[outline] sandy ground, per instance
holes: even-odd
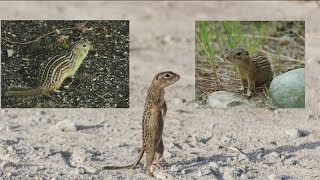
[[[320,65],[319,50],[320,44],[319,9],[314,2],[170,2],[8,2],[0,2],[0,19],[130,19],[130,109],[1,109],[0,162],[0,179],[154,179],[145,175],[144,170],[145,158],[136,170],[110,171],[100,171],[100,166],[113,164],[118,165],[131,163],[137,156],[141,145],[141,120],[146,92],[154,75],[160,71],[171,70],[181,75],[181,80],[167,89],[166,96],[168,108],[163,137],[165,148],[162,171],[154,168],[154,176],[160,179],[302,179],[320,179],[320,119],[320,95]],[[267,109],[196,109],[194,105],[194,22],[198,19],[222,20],[227,19],[254,20],[306,20],[306,109],[281,109],[272,111]],[[233,150],[219,149],[220,145],[240,148],[242,153]]]

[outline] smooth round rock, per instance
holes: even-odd
[[[303,68],[299,68],[301,69],[296,69],[285,73],[278,76],[274,78],[270,85],[269,91],[269,95],[274,105],[281,108],[304,108],[305,106],[305,69]]]
[[[207,102],[210,107],[215,108],[249,108],[256,107],[256,105],[254,103],[250,102],[244,97],[240,97],[232,93],[224,91],[217,91],[208,95],[208,97]]]

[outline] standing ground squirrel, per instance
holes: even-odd
[[[87,40],[80,40],[71,46],[67,53],[63,55],[58,55],[52,58],[49,58],[48,62],[44,65],[39,74],[39,81],[40,79],[39,86],[36,88],[31,90],[19,91],[10,91],[5,93],[4,96],[30,96],[37,95],[48,92],[59,92],[60,87],[66,78],[70,78],[74,79],[74,75],[80,66],[87,55],[89,50],[92,46],[91,42]]]
[[[157,74],[154,78],[148,91],[144,108],[143,118],[142,122],[143,136],[142,135],[143,142],[143,146],[138,158],[133,164],[126,166],[107,166],[102,168],[105,170],[109,170],[126,169],[135,168],[140,161],[145,151],[146,153],[146,174],[149,175],[151,174],[150,167],[155,157],[156,165],[159,168],[161,168],[159,160],[162,156],[164,149],[162,138],[163,126],[163,117],[165,117],[167,111],[167,107],[166,103],[164,99],[164,88],[176,82],[180,79],[180,76],[172,72],[167,72],[162,72]]]
[[[273,78],[273,74],[270,63],[268,59],[265,55],[261,54],[257,54],[249,57],[249,53],[243,48],[236,48],[234,49],[228,50],[228,51],[225,55],[225,59],[237,65],[240,73],[241,86],[240,90],[243,91],[245,90],[245,83],[248,83],[247,96],[248,97],[252,96],[255,90],[256,85],[257,86],[262,86],[271,82]]]

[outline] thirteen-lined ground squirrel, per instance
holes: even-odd
[[[49,58],[48,62],[44,65],[39,74],[39,78],[40,82],[38,87],[34,89],[22,91],[10,91],[5,93],[4,96],[30,96],[37,95],[48,92],[59,92],[60,87],[66,78],[70,78],[74,79],[74,75],[80,66],[87,55],[89,50],[92,46],[90,41],[86,40],[80,40],[74,44],[70,47],[66,54],[56,56],[52,58]]]
[[[261,54],[257,54],[249,57],[249,53],[243,48],[236,48],[234,49],[228,50],[228,51],[225,55],[225,59],[226,59],[237,65],[240,73],[241,85],[240,91],[241,89],[241,91],[245,90],[245,83],[247,83],[248,84],[247,95],[249,97],[253,95],[256,86],[262,86],[266,84],[271,82],[273,78],[273,74],[270,63],[268,59],[265,55]]]
[[[167,111],[167,107],[166,103],[164,99],[164,88],[178,81],[180,76],[172,72],[161,72],[156,75],[153,80],[147,94],[146,101],[144,108],[143,119],[142,123],[143,135],[143,146],[138,158],[133,164],[126,166],[107,166],[102,168],[105,170],[110,170],[125,169],[134,168],[140,161],[145,151],[146,153],[146,174],[151,175],[150,166],[155,158],[157,168],[160,168],[160,159],[162,156],[164,149],[162,138],[163,126],[163,117],[165,117]]]

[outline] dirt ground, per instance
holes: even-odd
[[[296,179],[307,180],[320,179],[320,95],[320,58],[319,54],[320,42],[319,8],[315,2],[242,2],[207,2],[101,2],[0,2],[0,19],[130,19],[130,109],[1,109],[0,164],[0,179],[161,179],[287,179]],[[201,19],[223,20],[227,19],[250,20],[306,20],[306,109],[201,109],[195,108],[195,85],[194,21]],[[181,75],[180,81],[168,88],[165,96],[168,106],[168,112],[165,121],[163,138],[165,147],[162,170],[153,167],[154,178],[146,176],[144,171],[145,157],[135,170],[100,171],[103,165],[120,165],[130,163],[136,159],[141,146],[141,122],[146,92],[155,73],[170,70]],[[219,146],[231,147],[231,149],[219,148]]]

